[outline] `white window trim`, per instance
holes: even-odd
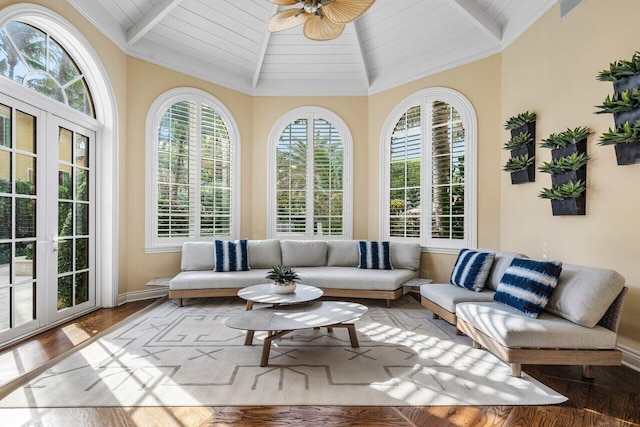
[[[410,241],[420,243],[424,252],[451,254],[457,254],[462,247],[477,248],[477,117],[472,104],[464,95],[453,89],[441,87],[434,87],[421,90],[409,96],[400,102],[389,115],[382,129],[380,144],[381,149],[380,164],[380,225],[379,232],[382,239],[394,241]],[[426,166],[421,170],[421,198],[428,206],[422,210],[421,223],[423,235],[419,238],[404,238],[390,237],[389,204],[388,196],[390,184],[389,170],[390,156],[390,139],[396,125],[402,116],[409,108],[419,105],[424,108],[435,100],[446,102],[459,112],[465,129],[466,140],[465,153],[465,238],[457,242],[450,240],[438,239],[439,246],[433,245],[434,240],[427,236],[427,229],[426,225],[429,218],[431,200],[428,190],[430,184],[431,168],[431,163],[427,161],[427,151],[425,147],[430,146],[430,141],[423,141],[422,158],[421,163]],[[425,125],[423,113],[423,131]],[[431,138],[423,133],[423,137]]]
[[[146,183],[145,187],[146,201],[146,214],[145,253],[181,252],[183,241],[212,241],[212,236],[180,238],[172,238],[170,242],[157,237],[157,166],[158,130],[163,113],[173,104],[183,101],[198,101],[215,109],[227,126],[231,143],[231,181],[231,231],[229,236],[215,238],[222,238],[237,239],[239,235],[240,221],[240,185],[241,173],[240,136],[237,124],[230,111],[214,96],[204,91],[188,87],[183,87],[169,90],[158,97],[151,106],[148,113],[146,123]]]
[[[267,213],[267,238],[272,239],[307,239],[328,240],[351,239],[353,232],[353,173],[352,160],[353,142],[351,133],[348,126],[340,116],[328,109],[316,106],[305,106],[289,111],[278,120],[270,132],[268,146],[268,154],[269,162],[268,166]],[[344,147],[343,208],[343,236],[322,236],[276,233],[276,151],[279,140],[286,127],[296,120],[302,118],[310,120],[314,118],[322,119],[330,123],[339,133]]]
[[[96,168],[98,191],[96,202],[96,306],[111,307],[117,305],[118,289],[119,193],[118,132],[119,134],[118,109],[109,77],[99,57],[89,42],[73,25],[60,15],[42,6],[26,3],[19,3],[0,9],[0,27],[13,20],[29,23],[52,35],[66,50],[82,71],[93,99],[96,117],[95,119],[19,84],[3,78],[3,93],[49,111],[65,110],[64,116],[78,123],[98,131],[96,135]]]

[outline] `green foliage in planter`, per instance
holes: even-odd
[[[521,148],[533,143],[534,143],[533,137],[530,133],[526,132],[526,133],[518,135],[512,138],[506,143],[503,145],[504,149],[509,150],[513,150]]]
[[[551,134],[548,139],[543,139],[541,145],[542,148],[556,149],[563,148],[577,143],[583,140],[592,133],[588,127],[578,127],[574,129],[568,129],[558,134]]]
[[[597,77],[597,80],[602,81],[616,82],[623,79],[634,75],[640,72],[640,52],[635,52],[631,60],[619,60],[610,64],[609,68],[600,72]]]
[[[577,181],[570,181],[566,184],[551,188],[545,188],[540,192],[539,197],[543,199],[559,200],[563,200],[571,198],[576,198],[580,196],[586,189],[586,184],[579,180]]]
[[[601,136],[598,144],[603,146],[627,143],[634,143],[640,139],[640,120],[631,124],[627,121],[624,125],[614,129],[609,128],[609,130]]]
[[[503,171],[513,172],[525,169],[528,167],[533,165],[535,161],[535,157],[530,158],[528,154],[523,155],[508,159],[507,162],[503,168]]]
[[[579,169],[587,163],[590,157],[584,153],[579,153],[575,152],[568,156],[560,158],[551,162],[546,162],[538,169],[542,172],[552,174],[562,174],[571,171],[575,171]]]
[[[536,119],[536,113],[531,113],[528,111],[515,116],[510,118],[505,122],[504,129],[509,130],[516,129],[528,123],[533,123]]]
[[[299,280],[299,277],[295,271],[292,267],[286,267],[282,265],[278,265],[280,266],[275,266],[267,273],[266,278],[274,283],[274,284],[283,285],[296,282]]]
[[[612,96],[608,95],[602,104],[595,107],[601,109],[595,113],[598,114],[616,114],[631,111],[640,108],[640,89],[634,89],[630,90],[627,90],[620,93],[616,93]]]

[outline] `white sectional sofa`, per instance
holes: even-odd
[[[495,260],[484,290],[477,292],[449,284],[430,284],[421,286],[421,304],[432,311],[435,317],[440,317],[455,325],[458,330],[472,338],[476,347],[484,347],[511,365],[512,376],[520,376],[522,364],[583,365],[583,377],[593,378],[592,365],[617,366],[621,365],[621,352],[616,349],[617,333],[622,306],[626,290],[624,278],[616,271],[568,264],[564,264],[558,282],[543,312],[536,318],[527,317],[523,312],[492,300],[501,277],[517,253],[495,252]]]
[[[250,270],[234,272],[214,272],[214,242],[184,242],[182,249],[181,272],[170,281],[169,297],[178,299],[181,306],[183,298],[227,296],[235,296],[240,288],[256,284],[267,283],[265,276],[268,270],[276,265],[294,266],[302,283],[322,288],[325,296],[370,298],[392,300],[403,295],[403,285],[418,277],[420,264],[421,248],[419,244],[403,243],[391,243],[389,252],[393,270],[371,270],[358,268],[359,260],[358,240],[311,241],[297,240],[248,240],[247,249]]]

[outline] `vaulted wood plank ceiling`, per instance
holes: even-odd
[[[558,0],[378,0],[369,10],[347,26],[343,34],[335,40],[321,42],[308,40],[300,27],[277,33],[268,33],[265,22],[281,8],[265,0],[67,0],[124,51],[130,55],[252,95],[370,95],[432,74],[499,53],[554,5]]]

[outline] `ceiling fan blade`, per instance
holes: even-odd
[[[306,37],[312,40],[323,41],[334,39],[342,33],[346,25],[347,24],[331,21],[330,19],[322,18],[316,15],[311,15],[304,25],[304,33]]]
[[[270,32],[276,32],[286,30],[295,27],[304,23],[309,19],[310,15],[306,13],[301,13],[297,16],[296,16],[301,9],[290,9],[279,12],[270,19],[268,23],[267,27]]]
[[[297,1],[299,0],[266,0],[274,4],[285,6],[293,5],[299,2]]]
[[[323,6],[322,9],[323,14],[331,20],[340,23],[349,23],[366,11],[376,0],[336,0]]]

